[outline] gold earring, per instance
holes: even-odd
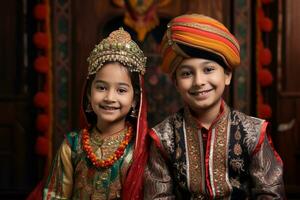
[[[85,111],[89,113],[93,112],[93,111],[92,107],[90,103],[88,103]]]
[[[132,106],[132,110],[131,111],[130,116],[134,118],[137,118],[137,113],[136,106]]]

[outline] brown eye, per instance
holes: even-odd
[[[99,84],[98,84],[95,86],[96,90],[100,91],[104,91],[107,90],[107,87],[103,85]]]
[[[125,88],[119,88],[118,91],[118,93],[123,94],[127,92],[128,90]]]
[[[192,73],[191,71],[181,71],[180,74],[180,76],[184,78],[189,77],[193,74]]]
[[[216,69],[212,66],[207,66],[209,67],[206,67],[203,69],[205,73],[210,73],[214,71]]]

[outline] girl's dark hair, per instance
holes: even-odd
[[[91,91],[92,83],[95,78],[95,74],[91,75],[90,75],[87,81],[84,93],[85,96],[83,98],[83,106],[84,112],[87,118],[88,123],[92,124],[90,125],[95,125],[97,122],[97,117],[95,113],[93,112],[87,112],[85,111],[89,103],[89,98],[87,98],[91,96]],[[122,64],[118,62],[107,62],[103,64],[117,63],[126,68],[130,77],[134,92],[134,99],[136,103],[136,107],[135,108],[138,114],[140,102],[140,95],[141,91],[140,87],[139,74],[138,72],[130,72],[127,67]],[[127,114],[126,121],[132,122],[130,123],[135,124],[137,119],[133,117],[130,116],[131,109],[130,112]]]

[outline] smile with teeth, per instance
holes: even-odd
[[[100,109],[101,108],[105,110],[115,110],[120,109],[118,107],[106,106],[100,105]]]
[[[209,89],[211,90],[199,91],[191,91],[190,94],[193,95],[205,95],[213,89]]]

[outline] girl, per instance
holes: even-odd
[[[140,199],[142,190],[142,173],[147,159],[146,152],[146,134],[147,130],[146,115],[146,104],[143,93],[143,77],[145,70],[146,58],[135,42],[132,41],[130,35],[121,28],[111,33],[108,38],[102,40],[93,50],[88,59],[89,64],[87,80],[84,92],[83,103],[84,113],[90,126],[78,132],[72,132],[67,134],[54,160],[50,174],[44,190],[43,199],[121,199]]]

